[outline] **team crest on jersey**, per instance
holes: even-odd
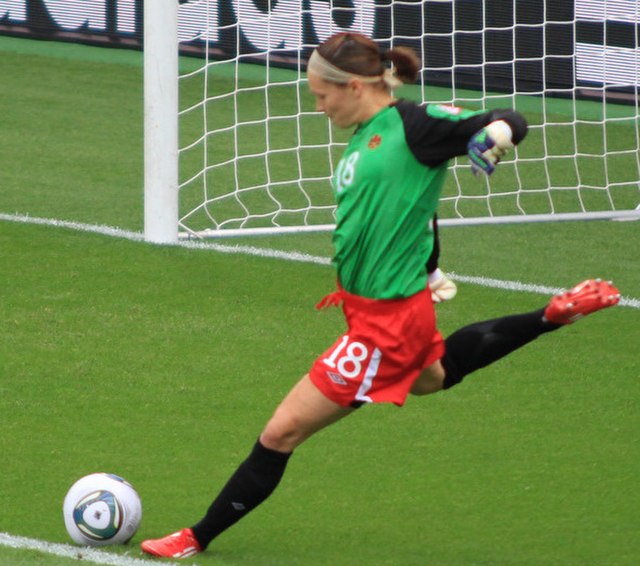
[[[381,144],[382,140],[381,136],[377,134],[373,135],[375,136],[372,136],[368,143],[368,148],[373,150],[374,149],[375,149]]]

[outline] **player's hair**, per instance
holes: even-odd
[[[377,43],[364,35],[355,33],[337,33],[322,43],[317,48],[318,53],[330,63],[344,71],[363,76],[377,76],[383,74],[386,68],[385,62],[389,61],[393,63],[396,77],[404,83],[411,83],[417,80],[421,65],[419,58],[412,49],[405,47],[396,47],[382,52]]]

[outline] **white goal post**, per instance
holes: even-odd
[[[163,244],[184,237],[212,237],[331,230],[335,219],[329,181],[349,132],[336,131],[315,109],[306,84],[306,60],[314,46],[337,31],[356,31],[372,36],[384,46],[409,45],[422,57],[423,67],[419,84],[403,87],[397,94],[414,100],[476,108],[512,107],[524,113],[531,127],[525,142],[503,162],[491,180],[472,177],[466,159],[455,159],[438,214],[442,225],[594,219],[640,219],[640,128],[639,124],[640,48],[638,41],[640,6],[635,0],[559,0],[553,4],[540,0],[516,0],[506,3],[466,3],[438,0],[195,0],[144,0],[145,162],[145,239]]]
[[[144,5],[144,226],[145,240],[156,243],[170,243],[178,240],[178,172],[179,168],[178,129],[178,5],[175,0],[145,0]]]

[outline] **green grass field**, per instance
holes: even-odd
[[[189,563],[204,565],[505,565],[531,566],[634,565],[640,560],[638,468],[640,464],[639,263],[637,256],[640,226],[632,221],[454,228],[443,230],[443,267],[458,274],[563,288],[593,275],[614,279],[627,303],[543,338],[446,393],[409,401],[405,407],[371,406],[313,438],[295,453],[282,483],[272,498]],[[110,471],[126,477],[139,491],[145,508],[141,528],[129,546],[103,550],[127,561],[142,558],[137,543],[193,523],[246,454],[281,397],[344,327],[337,309],[318,313],[312,305],[333,287],[334,273],[330,266],[201,249],[152,245],[68,229],[4,221],[0,223],[0,316],[0,533],[52,543],[70,543],[61,518],[62,499],[72,483],[87,472]],[[20,214],[140,230],[142,226],[142,95],[140,54],[59,45],[0,38],[0,95],[5,103],[0,128],[0,214]],[[445,334],[471,321],[540,307],[546,296],[460,282],[458,298],[438,308],[439,324]],[[331,256],[328,234],[238,240],[241,244]],[[43,550],[9,548],[0,536],[0,565],[66,565],[74,561]]]

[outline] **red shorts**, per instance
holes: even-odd
[[[327,398],[342,406],[355,406],[368,402],[390,402],[402,407],[414,382],[423,370],[441,358],[445,350],[443,338],[436,328],[435,313],[429,289],[407,298],[394,300],[373,300],[348,293],[343,290],[338,292],[348,326],[348,331],[314,362],[309,374],[312,381]]]

